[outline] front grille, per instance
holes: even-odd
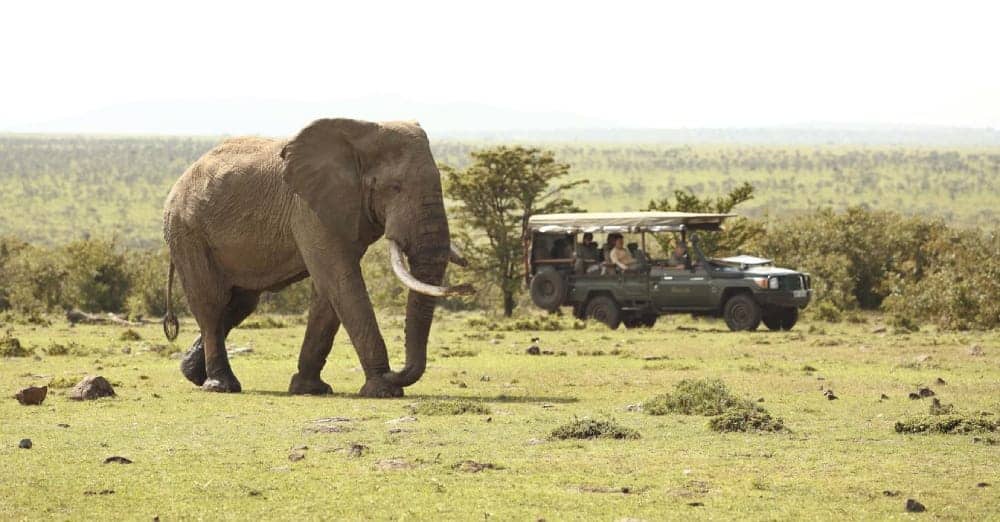
[[[805,287],[802,276],[797,274],[795,275],[787,275],[779,277],[779,289],[786,290],[797,290],[802,289]]]

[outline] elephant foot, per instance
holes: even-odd
[[[206,364],[204,354],[204,349],[200,336],[182,358],[180,367],[182,374],[191,382],[197,386],[202,386],[207,379],[207,375]]]
[[[318,377],[312,378],[304,377],[299,374],[295,374],[292,378],[289,387],[289,393],[296,395],[324,395],[333,393],[332,387],[323,381]]]
[[[384,380],[378,379],[368,379],[359,392],[359,396],[370,398],[391,398],[404,396],[403,388],[390,383]]]
[[[241,385],[237,378],[231,372],[227,375],[221,375],[216,378],[209,378],[205,380],[201,387],[204,391],[227,393],[240,393],[242,390]]]

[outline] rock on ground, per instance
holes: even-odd
[[[70,392],[68,396],[73,400],[92,400],[103,397],[116,396],[115,392],[111,384],[103,376],[87,376],[76,385]]]
[[[47,386],[37,387],[32,386],[23,389],[16,393],[15,398],[23,405],[41,405],[47,395]]]

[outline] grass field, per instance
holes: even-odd
[[[451,313],[434,323],[428,373],[399,400],[366,400],[354,396],[364,379],[346,334],[338,337],[324,376],[338,394],[305,398],[285,394],[304,328],[296,318],[280,318],[233,331],[228,347],[253,349],[232,359],[245,391],[239,395],[209,395],[193,387],[179,374],[175,347],[164,342],[158,325],[136,328],[139,340],[124,340],[122,327],[3,325],[36,356],[0,359],[4,398],[0,405],[0,519],[383,519],[457,520],[784,519],[997,519],[1000,515],[997,434],[901,435],[893,430],[897,420],[927,414],[930,399],[910,400],[907,395],[926,385],[961,415],[1000,414],[1000,333],[875,333],[882,319],[872,315],[866,324],[835,325],[805,321],[792,332],[728,333],[721,322],[668,318],[649,330],[609,330],[596,325],[558,331],[499,331],[469,324],[469,316]],[[752,400],[785,422],[784,433],[718,433],[709,429],[707,417],[672,414],[655,417],[628,407],[670,390],[681,379],[721,378],[735,394]],[[580,418],[610,420],[639,432],[639,439],[558,440],[549,436],[556,427]],[[67,389],[85,374],[102,374],[114,384],[119,396],[90,402],[69,401]],[[450,415],[412,413],[432,400],[480,400],[490,413]],[[18,388],[56,380],[42,406],[22,406],[10,397]],[[400,350],[401,319],[385,318],[384,333],[396,356]],[[903,503],[912,497],[928,507],[924,515],[906,514]],[[184,322],[180,342],[189,343],[197,333],[192,322]],[[533,336],[549,355],[526,355]],[[110,456],[126,456],[133,464],[103,463]],[[17,448],[23,437],[33,440],[32,449]],[[823,395],[832,388],[838,401]]]

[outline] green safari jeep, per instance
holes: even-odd
[[[703,214],[649,211],[645,212],[550,214],[532,216],[529,220],[524,252],[526,279],[534,305],[553,312],[561,307],[572,307],[574,315],[581,319],[595,319],[615,330],[622,323],[628,328],[653,326],[659,315],[677,313],[722,317],[731,331],[756,330],[762,321],[770,330],[790,330],[797,322],[799,310],[805,308],[811,299],[811,283],[809,274],[774,266],[770,260],[745,255],[720,259],[706,258],[699,246],[697,231],[720,231],[722,222],[732,214]],[[607,234],[609,242],[627,234],[638,234],[642,243],[629,243],[630,262],[623,269],[619,250],[618,264],[612,262],[610,253],[614,245],[606,244],[601,249],[593,242],[581,241],[581,235]],[[676,235],[676,243],[687,249],[676,248],[672,259],[649,259],[645,253],[646,233],[668,233]]]

